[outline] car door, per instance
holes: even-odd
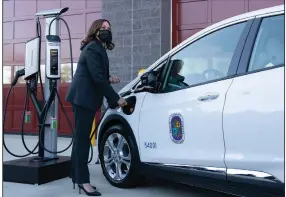
[[[163,88],[157,93],[147,93],[141,108],[139,128],[139,141],[141,160],[146,163],[153,163],[176,166],[180,165],[195,166],[203,166],[217,167],[218,170],[225,170],[224,159],[224,154],[225,150],[222,127],[222,113],[225,100],[225,94],[231,83],[237,67],[238,61],[248,30],[251,25],[251,21],[243,21],[238,24],[230,24],[218,28],[210,32],[204,36],[192,41],[184,47],[172,53],[169,58],[167,66],[164,70],[166,74],[163,81]]]
[[[284,182],[284,81],[285,50],[284,31],[284,14],[271,13],[272,16],[268,16],[258,17],[250,34],[255,36],[250,36],[248,40],[242,56],[238,71],[238,75],[234,80],[227,94],[223,115],[223,126],[225,139],[226,149],[225,161],[228,169],[227,172],[230,180],[245,179],[256,182],[265,182],[264,186],[270,186],[271,183]]]

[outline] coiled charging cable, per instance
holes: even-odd
[[[9,150],[5,142],[5,137],[3,137],[3,144],[6,151],[10,154],[15,157],[21,158],[26,157],[33,154],[37,154],[37,152],[35,152],[38,147],[39,143],[39,140],[35,147],[31,151],[27,146],[24,137],[24,124],[25,112],[27,107],[28,95],[28,84],[26,84],[25,99],[24,109],[22,121],[21,128],[21,136],[22,142],[25,148],[28,152],[27,154],[21,155],[16,154]],[[8,105],[9,98],[13,88],[16,84],[18,80],[18,78],[24,75],[25,71],[25,69],[23,69],[18,71],[17,70],[15,78],[13,81],[6,97],[5,108],[4,106],[3,123],[3,132],[4,130],[6,117]]]
[[[8,153],[15,157],[20,157],[18,158],[26,157],[32,154],[38,154],[38,152],[35,152],[37,149],[39,145],[39,141],[36,145],[33,149],[34,150],[31,150],[28,148],[24,138],[24,125],[26,112],[29,94],[28,93],[29,89],[28,88],[28,84],[26,83],[25,99],[24,104],[24,108],[22,117],[21,128],[21,139],[24,146],[24,147],[28,153],[28,154],[21,155],[17,155],[17,154],[11,152],[6,145],[4,137],[3,138],[3,143],[4,147]],[[24,69],[17,71],[13,82],[11,84],[8,94],[6,98],[6,102],[4,110],[3,119],[3,132],[4,130],[4,125],[6,117],[7,110],[10,94],[13,88],[16,84],[20,76],[24,75]],[[41,60],[39,56],[39,72],[37,75],[37,80],[39,75],[42,95],[42,98],[44,98],[44,92],[43,87],[41,74],[40,69],[40,62]],[[40,22],[38,17],[37,20],[37,35],[40,39],[41,41],[41,27]],[[41,50],[41,42],[39,42],[39,50]],[[38,52],[41,53],[41,51]],[[21,72],[22,70],[22,74]]]
[[[25,101],[23,113],[22,117],[21,130],[21,136],[22,142],[25,148],[29,153],[34,154],[38,154],[38,152],[35,152],[38,147],[39,143],[39,141],[36,145],[33,150],[31,150],[28,148],[26,142],[25,144],[24,133],[24,126],[25,118],[27,107],[28,100],[29,94],[28,95],[29,90],[27,82],[26,84],[25,99]]]
[[[39,138],[40,146],[46,151],[53,154],[58,154],[64,152],[70,148],[74,140],[74,130],[72,128],[72,125],[68,117],[65,109],[64,108],[56,87],[53,87],[52,90],[50,99],[55,99],[56,95],[58,99],[60,105],[63,110],[65,116],[67,120],[69,125],[72,130],[72,139],[70,143],[67,147],[60,151],[52,151],[48,149],[44,146],[44,144],[41,140],[41,136],[43,135],[44,129],[45,128],[42,124],[42,126],[39,133],[40,137]],[[44,125],[47,117],[48,112],[48,108],[45,112],[43,120],[43,123]]]
[[[33,150],[34,151],[29,151],[29,153],[22,155],[18,155],[11,152],[8,148],[5,142],[5,138],[3,135],[3,144],[6,151],[10,154],[15,157],[21,158],[26,157],[32,154],[33,154],[33,153],[36,149],[38,147],[38,143],[36,146]],[[4,132],[4,127],[6,116],[8,105],[9,98],[12,90],[14,86],[11,86],[9,90],[7,95],[6,100],[4,111],[3,118],[3,130]]]
[[[24,104],[24,108],[22,117],[21,128],[21,139],[24,146],[24,147],[28,153],[23,155],[19,155],[11,152],[8,148],[5,142],[5,138],[3,136],[3,144],[6,151],[13,156],[21,158],[26,157],[33,154],[38,154],[38,152],[35,152],[37,149],[39,145],[39,141],[36,145],[32,150],[29,149],[25,141],[24,136],[24,128],[25,118],[28,100],[29,94],[28,95],[29,90],[28,88],[28,84],[26,83],[25,99]],[[6,116],[8,105],[9,98],[12,90],[13,88],[16,84],[19,78],[20,77],[24,75],[25,68],[21,70],[17,71],[14,80],[11,84],[11,86],[7,95],[6,100],[3,117],[3,130],[4,132],[4,127]],[[40,62],[41,60],[39,56],[39,72],[37,75],[37,80],[39,75],[40,82],[42,95],[42,98],[44,98],[44,92],[43,87],[41,74],[40,69]],[[40,39],[41,41],[41,27],[40,22],[38,17],[37,22],[37,35]],[[39,42],[39,51],[41,48],[41,42]],[[38,52],[41,53],[41,51]]]

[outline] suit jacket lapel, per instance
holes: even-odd
[[[101,42],[99,40],[95,40],[98,45],[100,45],[102,57],[103,57],[104,66],[106,75],[107,75],[107,79],[109,79],[109,62],[106,50],[103,46]]]

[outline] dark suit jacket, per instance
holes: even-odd
[[[79,59],[75,75],[70,86],[66,97],[66,101],[94,111],[97,111],[101,106],[103,101],[103,97],[105,97],[111,106],[116,106],[118,101],[120,97],[113,89],[109,82],[109,62],[108,57],[106,51],[101,43],[97,40],[92,41],[84,47],[79,58]]]

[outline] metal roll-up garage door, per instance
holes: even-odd
[[[274,6],[284,4],[284,0],[172,0],[172,48],[184,40],[202,29],[212,24],[227,18],[247,12],[260,9]]]

